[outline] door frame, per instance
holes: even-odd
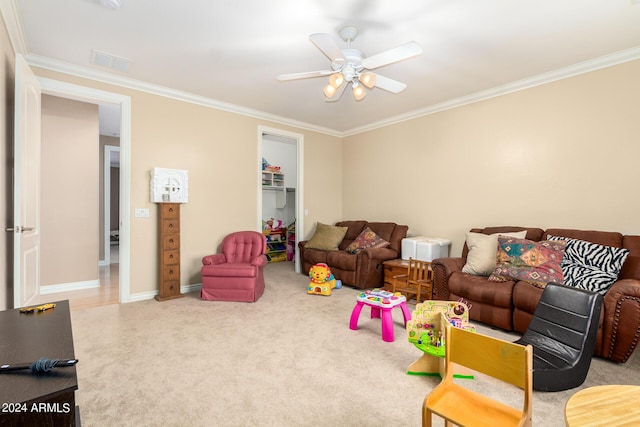
[[[100,260],[100,265],[108,266],[111,262],[110,252],[111,248],[110,233],[111,209],[111,154],[114,152],[120,152],[120,147],[106,144],[104,147],[103,158],[103,230],[103,247],[104,255],[102,260]]]
[[[304,135],[275,128],[259,125],[258,130],[257,165],[256,163],[257,176],[257,230],[262,232],[262,169],[263,147],[263,139],[264,135],[269,135],[288,138],[294,140],[296,144],[296,167],[297,171],[296,182],[296,204],[295,208],[296,216],[295,261],[295,271],[300,274],[301,268],[299,257],[298,244],[304,229],[304,169],[303,165],[304,155]]]
[[[129,213],[130,209],[131,162],[131,100],[129,96],[78,85],[42,77],[38,77],[42,93],[59,97],[95,104],[106,103],[119,104],[121,113],[120,150],[120,229],[119,252],[119,303],[125,303],[130,301],[130,243],[131,225]]]

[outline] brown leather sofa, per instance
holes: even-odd
[[[317,263],[327,263],[336,279],[341,280],[343,284],[361,289],[379,287],[383,287],[383,261],[401,257],[401,243],[408,230],[408,226],[398,224],[390,222],[369,222],[362,220],[357,221],[344,221],[334,224],[339,227],[348,227],[345,237],[339,246],[339,250],[327,251],[305,248],[306,241],[301,241],[298,246],[303,274],[308,274],[310,268]],[[391,244],[385,248],[373,248],[365,249],[355,254],[344,251],[359,235],[367,226],[379,236]]]
[[[589,231],[566,229],[547,229],[506,226],[469,230],[478,233],[491,234],[527,230],[526,238],[535,241],[545,240],[548,235],[559,236],[588,241],[603,245],[629,249],[630,252],[615,283],[604,295],[604,301],[594,355],[622,363],[626,362],[636,347],[640,338],[640,236],[626,236],[616,232]],[[501,282],[489,281],[487,277],[470,275],[462,271],[469,250],[465,242],[461,257],[436,259],[432,263],[434,274],[433,298],[440,300],[456,300],[462,298],[472,304],[469,314],[471,319],[507,330],[512,330],[522,333],[526,331],[543,290],[524,281],[509,281]]]

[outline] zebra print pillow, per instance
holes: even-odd
[[[581,240],[557,236],[548,236],[548,240],[563,240],[567,243],[561,266],[564,278],[564,284],[591,291],[605,294],[617,279],[619,273],[629,253],[627,249],[611,247]]]

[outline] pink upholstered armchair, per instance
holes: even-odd
[[[240,231],[228,235],[222,240],[221,253],[207,256],[202,259],[203,266],[201,270],[202,280],[201,298],[205,300],[254,302],[263,294],[265,286],[263,272],[263,267],[268,263],[265,255],[266,247],[266,239],[263,234],[253,231]]]

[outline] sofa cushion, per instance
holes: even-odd
[[[470,232],[466,233],[466,244],[469,249],[465,264],[462,270],[464,273],[481,276],[488,276],[492,273],[496,266],[496,260],[498,236],[503,235],[513,237],[524,238],[526,234],[526,230],[516,232],[500,233],[488,235],[482,233]]]
[[[305,245],[305,248],[324,250],[337,250],[344,238],[347,231],[347,227],[342,227],[329,225],[318,222],[316,228],[314,235],[309,239]]]
[[[493,281],[516,280],[523,280],[543,289],[548,282],[563,283],[563,276],[561,264],[565,251],[565,243],[561,241],[551,241],[547,240],[536,242],[529,240],[502,236],[498,238],[497,266],[488,279]]]
[[[342,242],[339,246],[339,250],[343,250],[348,246],[355,240],[364,229],[367,225],[368,222],[363,220],[357,220],[353,221],[341,221],[334,224],[339,227],[347,227],[347,231]]]
[[[350,253],[355,254],[359,252],[364,249],[371,248],[383,248],[389,246],[390,243],[379,236],[370,228],[366,227],[360,234],[345,250]]]
[[[562,266],[564,277],[564,284],[587,290],[604,294],[615,282],[629,253],[628,249],[603,245],[587,241],[558,236],[548,235],[549,240],[562,240],[566,242],[565,255],[562,262]]]
[[[327,263],[331,269],[338,269],[346,271],[355,271],[356,269],[357,256],[356,256],[345,251],[331,251],[327,253]]]
[[[448,285],[450,292],[463,298],[471,302],[479,302],[488,303],[494,306],[505,307],[509,308],[512,307],[512,292],[515,282],[511,281],[497,282],[493,281],[489,281],[487,277],[471,275],[457,271],[450,274],[448,281]]]

